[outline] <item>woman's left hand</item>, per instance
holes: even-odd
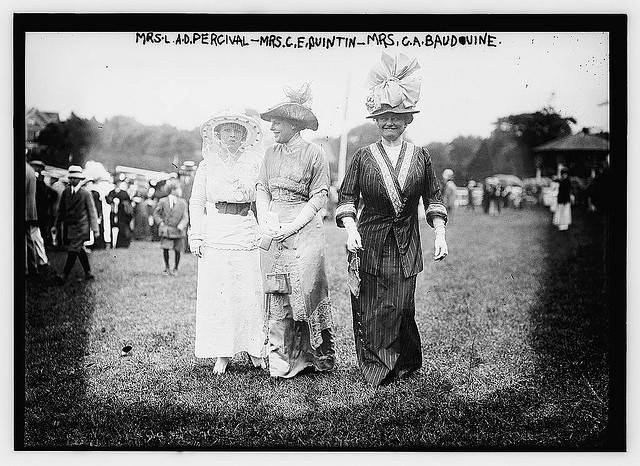
[[[287,238],[295,233],[290,223],[280,224],[280,229],[276,232],[274,233],[273,238],[275,241],[280,242],[284,241]]]
[[[446,241],[444,234],[436,235],[435,239],[434,248],[434,260],[439,261],[443,260],[448,254],[448,249]]]

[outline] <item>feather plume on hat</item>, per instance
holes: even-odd
[[[299,90],[295,90],[288,86],[284,86],[283,89],[287,100],[279,103],[259,115],[264,121],[270,121],[274,118],[281,118],[293,121],[301,125],[303,129],[308,128],[316,131],[318,127],[318,121],[311,109],[312,96],[311,93],[311,88],[309,83],[304,83]]]
[[[299,104],[310,108],[312,101],[311,89],[309,83],[304,83],[299,90],[295,90],[289,86],[285,85],[283,88],[285,95],[289,100],[290,102]]]
[[[421,76],[415,73],[421,68],[416,59],[410,59],[407,55],[400,53],[393,57],[383,51],[380,63],[372,68],[366,80],[366,85],[371,91],[366,102],[366,107],[370,114],[367,118],[374,118],[385,113],[397,113],[410,114],[420,112],[414,108],[420,98]]]

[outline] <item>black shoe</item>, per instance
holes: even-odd
[[[94,275],[89,272],[90,273],[85,274],[84,279],[86,281],[91,281],[95,280],[95,279]]]

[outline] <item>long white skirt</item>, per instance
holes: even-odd
[[[233,357],[236,353],[244,351],[255,357],[265,357],[266,324],[260,267],[260,254],[258,249],[250,250],[225,250],[203,247],[203,256],[198,262],[198,279],[197,290],[195,355],[200,358]]]
[[[571,207],[571,203],[558,203],[556,210],[553,217],[553,224],[558,226],[560,230],[561,229],[566,229],[572,222]]]

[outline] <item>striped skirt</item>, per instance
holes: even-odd
[[[359,365],[367,382],[375,386],[390,382],[395,378],[407,375],[421,367],[422,361],[421,342],[415,319],[415,296],[416,276],[405,278],[402,269],[400,255],[394,236],[390,233],[385,242],[380,260],[379,275],[375,276],[361,271],[360,297],[356,298],[351,294],[354,333],[357,356]]]

